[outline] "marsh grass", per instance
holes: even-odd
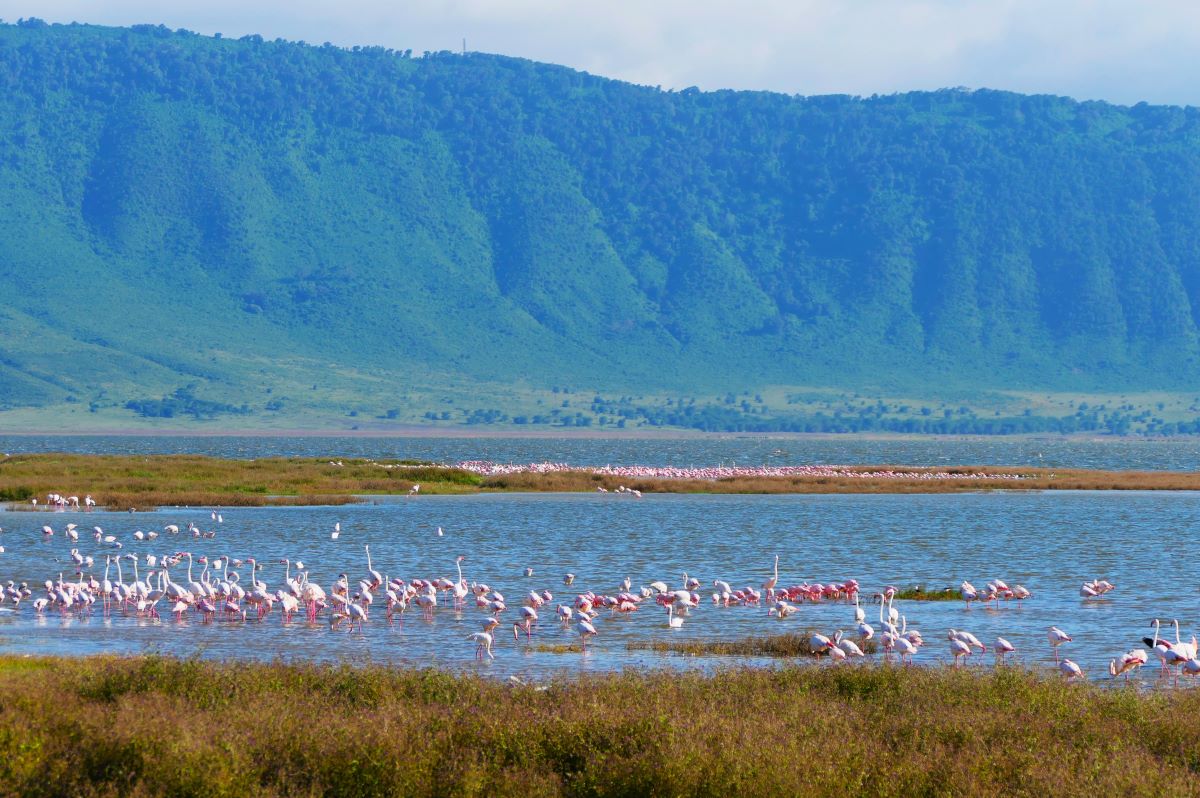
[[[362,494],[403,494],[418,482],[425,493],[453,493],[477,489],[482,481],[478,475],[463,470],[408,462],[404,468],[386,469],[380,466],[394,461],[372,461],[341,458],[342,466],[332,465],[328,459],[300,458],[272,458],[257,460],[239,460],[194,456],[130,456],[41,454],[13,456],[0,460],[0,497],[10,495],[31,509],[28,499],[52,493],[91,494],[99,503],[111,509],[148,508],[159,506],[262,506],[271,505],[342,504],[357,501]]]
[[[913,587],[898,591],[893,598],[897,600],[924,601],[962,601],[961,595],[958,590],[948,587],[932,590],[928,590],[922,587]]]
[[[802,632],[793,632],[762,637],[749,637],[732,641],[708,640],[673,640],[631,641],[626,644],[627,650],[643,650],[664,653],[674,653],[697,656],[751,656],[774,657],[811,657],[814,653],[809,642],[815,630],[806,630]],[[862,643],[855,636],[847,635],[867,654],[875,654],[878,648],[874,639]]]
[[[0,501],[17,502],[16,507],[32,508],[28,500],[52,492],[92,496],[111,510],[174,505],[262,506],[284,504],[336,504],[357,501],[359,496],[403,494],[419,482],[422,494],[451,494],[509,491],[552,492],[594,492],[598,486],[612,491],[622,484],[646,493],[776,494],[797,493],[935,493],[998,490],[1200,490],[1200,472],[1113,472],[1016,468],[954,468],[935,471],[965,474],[1014,474],[1021,479],[925,479],[920,475],[933,469],[891,468],[901,475],[891,478],[843,477],[769,477],[708,480],[627,479],[587,472],[541,473],[525,472],[487,478],[462,469],[410,461],[374,461],[342,458],[340,467],[320,458],[275,458],[239,460],[187,455],[132,456],[51,454],[0,457]],[[866,466],[853,470],[866,471],[876,468]]]
[[[562,654],[578,654],[582,653],[582,647],[578,644],[552,644],[538,643],[532,645],[531,649],[539,653]]]
[[[369,667],[210,662],[152,658],[36,659],[33,667],[0,658],[0,790],[11,795],[50,796],[464,796],[903,795],[1128,796],[1195,795],[1200,766],[1200,690],[1149,693],[1072,684],[1012,667],[977,673],[975,669],[880,667],[813,667],[588,675],[542,685],[515,684],[479,676]]]

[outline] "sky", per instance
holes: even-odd
[[[8,22],[32,15],[51,21],[122,25],[150,23],[234,37],[252,33],[314,43],[377,45],[420,52],[466,48],[560,64],[606,76],[664,88],[763,89],[795,94],[843,93],[865,95],[960,86],[1055,94],[1129,104],[1140,102],[1200,105],[1200,1],[1191,0],[739,0],[244,0],[0,0],[0,17]]]

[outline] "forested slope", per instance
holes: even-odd
[[[946,91],[867,98],[787,96],[752,92],[666,92],[509,57],[321,47],[249,37],[235,42],[153,27],[50,26],[28,21],[0,27],[0,406],[135,398],[183,389],[238,407],[265,379],[318,390],[352,372],[356,393],[387,395],[414,380],[467,392],[473,381],[612,390],[726,390],[777,384],[920,390],[1011,387],[1068,390],[1185,388],[1196,382],[1200,299],[1200,114],[1193,108],[1112,105],[992,91]]]

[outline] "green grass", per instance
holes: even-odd
[[[407,465],[394,461],[345,458],[270,458],[243,460],[190,455],[121,456],[50,453],[0,457],[0,501],[11,501],[15,509],[34,509],[29,497],[43,497],[52,491],[80,497],[90,494],[102,506],[117,509],[163,506],[236,506],[338,504],[356,501],[360,495],[401,495],[418,483],[422,494],[456,494],[486,492],[594,492],[599,485],[614,491],[620,483],[647,493],[781,494],[786,493],[919,493],[1065,489],[1086,490],[1200,490],[1200,472],[1114,472],[1031,468],[963,467],[948,469],[894,468],[895,477],[815,476],[722,478],[718,480],[690,479],[625,478],[584,471],[545,473],[525,472],[487,477],[459,468],[427,464]],[[925,471],[981,474],[979,479],[921,479]],[[1017,479],[991,477],[1006,474],[1021,477]],[[854,470],[871,471],[874,467],[862,466]]]
[[[1147,693],[1072,684],[1012,667],[976,673],[973,669],[802,666],[778,669],[590,675],[542,684],[516,684],[484,677],[377,667],[229,663],[153,658],[0,659],[0,790],[9,795],[164,796],[326,795],[331,796],[792,796],[1003,795],[1007,796],[1194,795],[1200,772],[1200,690]]]
[[[815,630],[757,637],[753,636],[734,641],[675,640],[633,641],[626,644],[627,650],[645,650],[663,653],[676,653],[697,656],[741,656],[792,657],[813,656],[809,641]],[[874,654],[878,648],[873,638],[864,644],[851,634],[846,636],[859,645],[866,654]]]
[[[950,587],[931,590],[918,586],[898,591],[893,598],[900,600],[923,601],[961,601],[961,596],[958,590]]]

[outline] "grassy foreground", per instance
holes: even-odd
[[[31,507],[28,500],[52,492],[82,496],[90,493],[101,505],[116,509],[177,505],[255,506],[273,504],[333,504],[353,502],[356,495],[400,494],[419,483],[421,494],[517,491],[551,492],[594,491],[600,486],[614,491],[620,484],[648,493],[933,493],[990,490],[1200,490],[1200,472],[1118,472],[1027,468],[965,467],[935,470],[961,474],[1020,474],[1022,479],[924,479],[920,475],[935,469],[895,469],[901,476],[885,478],[807,476],[795,477],[746,477],[705,480],[624,478],[588,472],[522,473],[486,477],[464,470],[417,462],[300,458],[242,460],[186,455],[127,456],[51,454],[18,455],[0,458],[0,501]],[[874,471],[874,466],[853,470]]]
[[[593,676],[537,687],[434,671],[212,662],[151,658],[32,659],[0,658],[0,792],[16,795],[242,796],[247,795],[445,796],[926,795],[1194,795],[1200,768],[1200,691],[1188,690],[1140,695],[1132,690],[1070,685],[1018,669],[978,672],[950,669],[846,666],[733,671],[712,675],[669,673]]]

